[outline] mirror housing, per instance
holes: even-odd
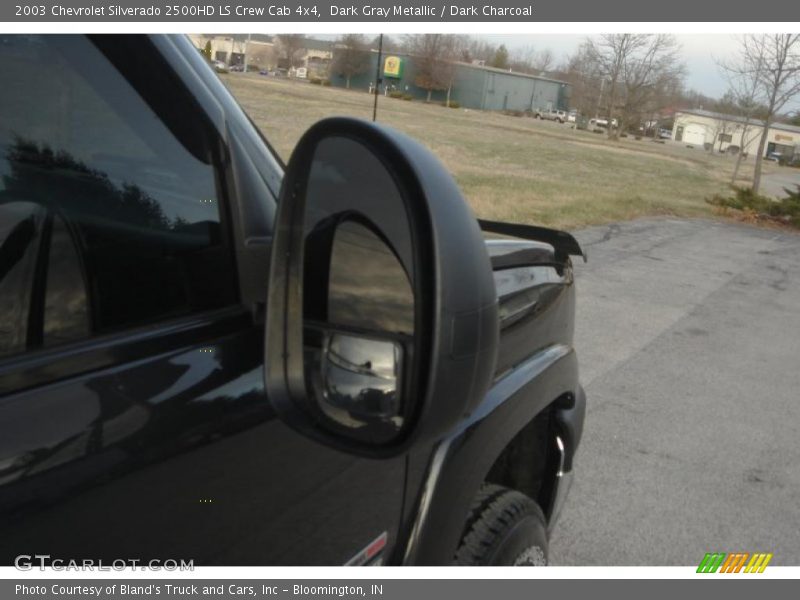
[[[496,297],[491,266],[479,225],[451,176],[431,152],[409,137],[384,126],[349,118],[331,118],[313,125],[297,144],[287,167],[279,199],[271,256],[265,323],[265,382],[268,399],[278,415],[293,428],[318,441],[347,452],[376,457],[397,455],[416,443],[441,439],[483,399],[494,373],[499,335]],[[340,288],[355,290],[347,307],[376,289],[384,294],[370,308],[345,314],[330,303],[335,280],[350,272],[359,276]],[[338,231],[357,238],[347,247],[358,257],[348,264],[335,250]],[[408,289],[407,299],[399,302],[385,291],[396,283]],[[372,258],[384,261],[379,268],[371,269]]]

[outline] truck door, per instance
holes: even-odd
[[[197,565],[344,564],[377,538],[387,539],[382,557],[390,553],[400,518],[405,459],[365,460],[325,448],[294,432],[275,417],[263,390],[263,328],[240,301],[229,205],[237,200],[223,141],[201,108],[147,38],[102,36],[98,41],[76,36],[7,36],[0,72],[6,90],[0,97],[0,289],[0,561],[8,566],[20,555],[48,555],[54,559],[193,561]]]

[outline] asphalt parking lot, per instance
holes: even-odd
[[[584,230],[576,235],[589,252],[589,264],[576,264],[578,303],[576,344],[589,403],[582,445],[577,456],[575,482],[551,541],[551,563],[557,565],[697,565],[707,551],[773,552],[773,564],[800,565],[800,235],[723,222],[665,219],[640,220]]]
[[[786,167],[781,169],[774,173],[763,174],[761,189],[762,193],[779,198],[786,197],[786,189],[793,191],[800,185],[800,169],[790,168]]]

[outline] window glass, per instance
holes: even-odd
[[[24,321],[37,331],[19,331],[0,344],[0,355],[20,351],[20,336],[28,340],[27,346],[50,345],[230,304],[236,301],[233,262],[223,234],[213,149],[215,140],[201,113],[177,91],[168,87],[174,84],[143,40],[128,36],[118,41],[131,47],[106,49],[113,42],[106,38],[98,46],[81,36],[17,36],[0,36],[4,57],[0,64],[0,79],[4,87],[0,102],[0,324],[4,332]],[[160,89],[140,92],[121,73],[134,72],[131,81],[157,81]],[[20,236],[34,227],[42,242],[29,240],[22,253]],[[119,69],[121,55],[132,64]]]
[[[34,279],[37,251],[40,244],[41,212],[35,204],[26,202],[0,202],[0,356],[25,350],[27,340],[27,326],[32,293],[31,284]]]
[[[42,343],[46,346],[50,346],[87,337],[91,331],[89,319],[87,291],[83,272],[81,266],[79,247],[63,219],[59,217],[52,220],[50,232],[50,245],[47,263],[46,286]]]

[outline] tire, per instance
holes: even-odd
[[[548,562],[548,548],[545,517],[541,509],[535,501],[518,491],[492,484],[484,484],[475,499],[465,526],[465,532],[454,558],[454,564],[462,565],[546,566]]]

